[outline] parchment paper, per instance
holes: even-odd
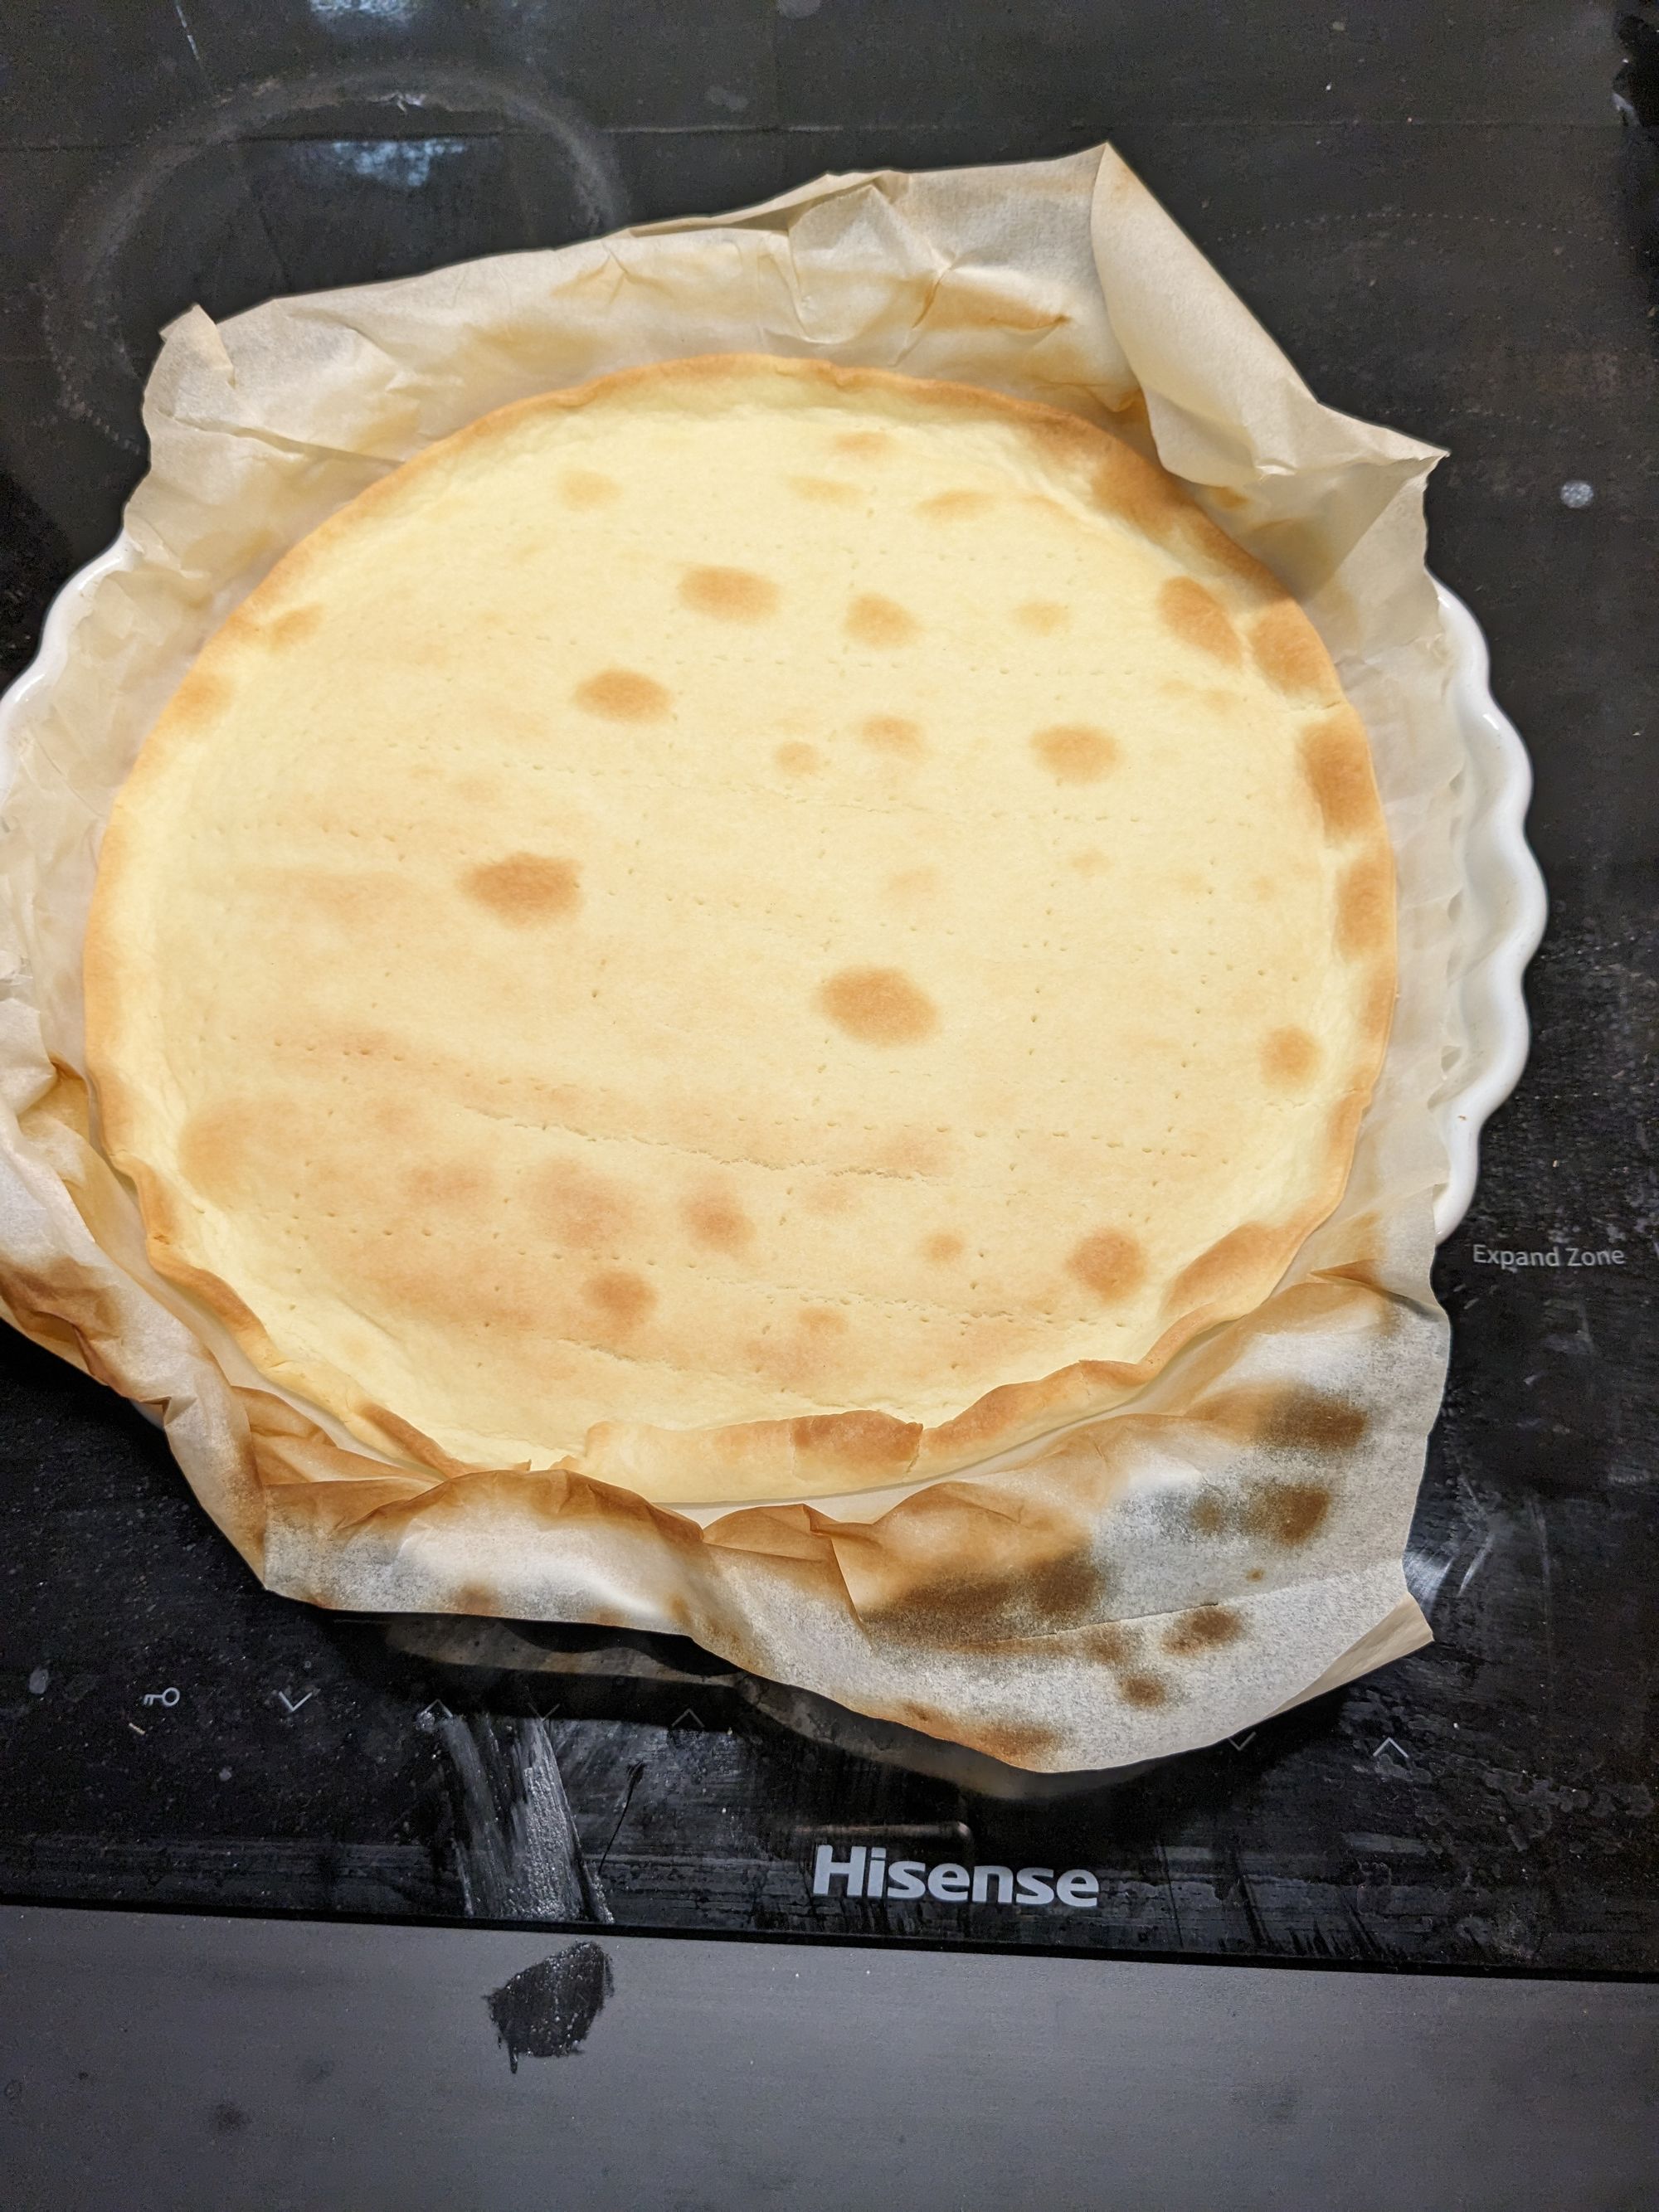
[[[0,830],[0,1306],[28,1334],[159,1413],[195,1493],[270,1589],[330,1607],[556,1620],[680,1632],[746,1668],[1036,1771],[1102,1768],[1212,1741],[1427,1640],[1400,1561],[1443,1371],[1447,1328],[1429,1290],[1432,1195],[1445,1164],[1427,1107],[1443,1071],[1460,742],[1445,703],[1446,652],[1424,554],[1421,489],[1435,450],[1319,407],[1273,343],[1109,149],[1023,167],[830,178],[757,210],[259,307],[219,327],[194,310],[170,328],[146,397],[153,467],[131,502],[124,562],[93,588],[58,666],[16,715],[16,769]],[[1343,1202],[1257,1313],[1194,1344],[1128,1406],[983,1471],[880,1496],[675,1514],[568,1472],[439,1476],[368,1453],[317,1410],[264,1383],[212,1318],[149,1269],[132,1194],[103,1160],[82,1071],[80,953],[101,825],[145,732],[206,635],[286,549],[346,500],[426,444],[506,401],[635,362],[734,349],[823,357],[977,383],[1069,409],[1155,451],[1304,602],[1370,728],[1400,869],[1401,996],[1389,1055]]]

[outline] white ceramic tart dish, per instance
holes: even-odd
[[[1152,462],[1076,418],[968,387],[760,356],[714,356],[631,371],[506,409],[426,451],[302,541],[210,641],[147,740],[107,828],[85,950],[88,1050],[109,1156],[138,1191],[153,1264],[215,1310],[266,1375],[326,1406],[366,1441],[441,1468],[568,1465],[664,1501],[842,1491],[963,1468],[1121,1402],[1197,1334],[1256,1307],[1339,1197],[1386,1042],[1395,992],[1394,866],[1364,729],[1301,609]]]

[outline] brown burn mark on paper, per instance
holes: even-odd
[[[1187,1516],[1193,1531],[1200,1537],[1242,1536],[1249,1540],[1264,1540],[1283,1549],[1297,1549],[1311,1541],[1328,1520],[1332,1502],[1332,1490],[1324,1483],[1267,1478],[1246,1483],[1232,1494],[1214,1487],[1206,1488],[1190,1504]]]
[[[1214,1394],[1193,1406],[1191,1418],[1210,1430],[1237,1441],[1285,1450],[1346,1453],[1358,1446],[1369,1431],[1369,1415],[1338,1395],[1293,1382],[1242,1385]]]
[[[1165,1631],[1162,1638],[1164,1650],[1173,1656],[1189,1657],[1225,1648],[1238,1641],[1245,1632],[1242,1617],[1234,1609],[1218,1603],[1206,1603],[1180,1614]]]
[[[896,1700],[883,1715],[898,1724],[949,1743],[965,1743],[969,1748],[1012,1766],[1041,1771],[1050,1766],[1064,1740],[1060,1731],[1034,1722],[1016,1723],[975,1717],[965,1734],[962,1717],[939,1713],[913,1700]]]
[[[853,1607],[870,1633],[884,1644],[937,1650],[1016,1651],[1032,1639],[1079,1633],[1097,1640],[1089,1655],[1115,1667],[1133,1655],[1133,1638],[1106,1619],[1112,1576],[1092,1550],[1098,1506],[1085,1482],[1066,1504],[1032,1496],[1022,1487],[1002,1492],[945,1480],[892,1510],[878,1524],[843,1524],[827,1533]]]

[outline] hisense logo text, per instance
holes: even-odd
[[[839,1894],[855,1899],[907,1900],[927,1896],[941,1902],[973,1902],[1093,1909],[1098,1905],[1098,1877],[1086,1869],[1056,1870],[1047,1867],[1012,1868],[997,1864],[968,1866],[950,1861],[930,1865],[914,1860],[889,1861],[885,1846],[853,1845],[844,1857],[836,1857],[834,1846],[821,1844],[816,1850],[811,1889],[815,1898]]]

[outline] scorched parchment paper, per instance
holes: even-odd
[[[1443,1070],[1460,741],[1445,700],[1447,654],[1425,555],[1421,491],[1435,449],[1321,408],[1265,333],[1109,149],[1041,165],[827,179],[759,209],[262,307],[218,326],[194,310],[169,329],[146,396],[153,466],[131,501],[121,557],[89,592],[57,664],[21,702],[0,840],[0,1309],[26,1333],[159,1414],[196,1495],[270,1589],[330,1607],[574,1621],[678,1632],[744,1667],[1034,1771],[1098,1769],[1214,1741],[1427,1639],[1400,1562],[1445,1363],[1447,1327],[1429,1289],[1432,1195],[1446,1169],[1428,1106]],[[133,1196],[101,1157],[82,1067],[80,956],[101,825],[149,726],[209,633],[296,539],[387,470],[499,404],[634,363],[728,349],[805,356],[969,381],[1067,409],[1152,450],[1303,599],[1370,729],[1399,866],[1401,994],[1389,1051],[1342,1203],[1256,1313],[1195,1343],[1125,1407],[986,1469],[881,1495],[675,1513],[570,1472],[444,1476],[379,1458],[258,1376],[212,1317],[149,1269]]]

